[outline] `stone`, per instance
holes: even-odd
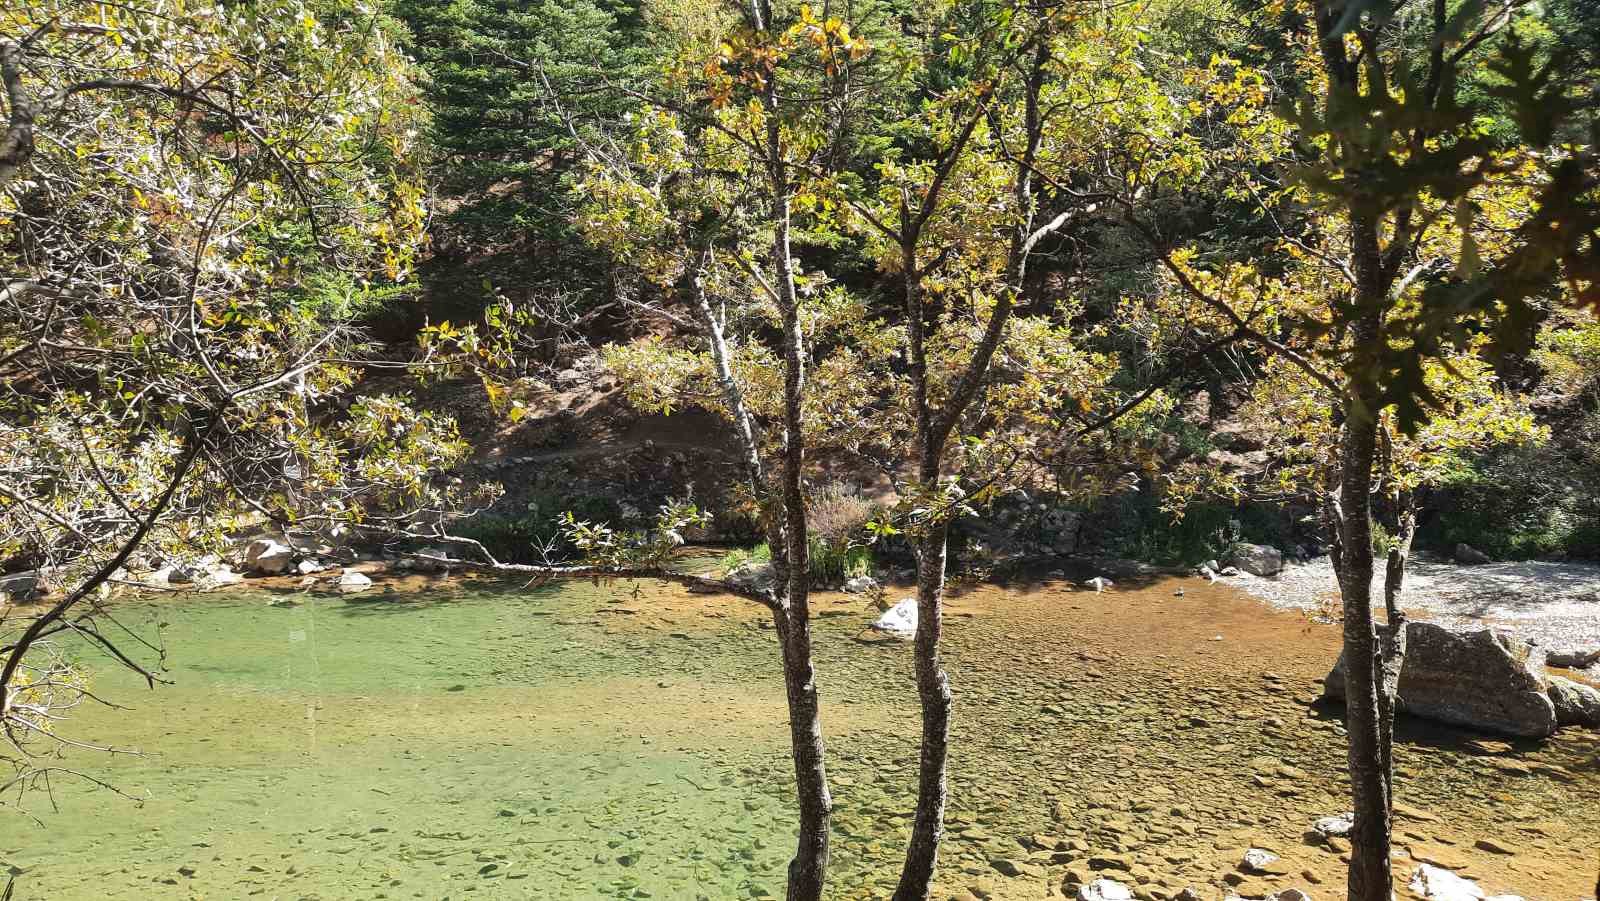
[[[1313,830],[1325,839],[1332,837],[1345,837],[1349,835],[1354,826],[1354,817],[1352,812],[1344,814],[1320,818],[1313,824]]]
[[[723,575],[724,580],[740,588],[761,591],[769,590],[776,579],[772,563],[756,563],[752,562],[737,566]]]
[[[1267,850],[1258,848],[1251,848],[1246,850],[1238,866],[1240,870],[1247,873],[1265,875],[1282,874],[1288,872],[1287,868],[1282,862],[1279,856]]]
[[[878,618],[869,628],[896,638],[909,640],[915,636],[918,618],[917,601],[916,597],[907,597],[900,600]]]
[[[1600,689],[1558,676],[1547,676],[1548,696],[1554,706],[1557,723],[1562,726],[1580,726],[1590,728],[1600,728]]]
[[[1229,565],[1259,577],[1272,577],[1281,572],[1284,566],[1282,553],[1276,548],[1265,545],[1243,543],[1237,546],[1229,560]]]
[[[1105,878],[1100,878],[1079,887],[1077,895],[1078,901],[1133,901],[1134,895],[1131,889],[1121,883]]]
[[[31,601],[41,597],[49,590],[47,581],[39,570],[33,570],[0,577],[0,603],[4,603],[8,600],[13,601]]]
[[[1448,870],[1425,863],[1414,871],[1408,884],[1411,891],[1421,898],[1436,901],[1482,901],[1484,894],[1476,882],[1463,878]]]
[[[292,562],[294,551],[289,546],[272,538],[259,538],[250,542],[245,551],[245,565],[250,571],[263,575],[275,575],[287,572]]]
[[[371,579],[362,573],[354,571],[345,571],[341,576],[338,583],[338,588],[341,593],[356,593],[370,589],[373,583]]]
[[[1491,563],[1492,559],[1488,555],[1465,543],[1458,543],[1455,548],[1453,556],[1456,562],[1465,565],[1479,565]]]
[[[1600,662],[1600,649],[1588,650],[1561,649],[1546,651],[1546,665],[1550,667],[1569,669],[1586,669]]]
[[[328,565],[320,560],[313,558],[308,558],[300,561],[296,566],[297,572],[302,575],[307,575],[320,572],[328,568]]]
[[[879,588],[879,582],[871,576],[863,575],[848,579],[843,585],[841,590],[846,593],[857,594],[871,593]]]
[[[238,584],[244,580],[244,576],[234,571],[225,564],[217,563],[208,568],[204,574],[204,581],[216,587]]]
[[[1492,628],[1459,634],[1434,623],[1414,621],[1407,625],[1407,652],[1399,680],[1398,705],[1402,711],[1415,716],[1503,734],[1526,737],[1549,737],[1557,727],[1555,708],[1546,689],[1543,654],[1534,655],[1531,645]],[[1339,701],[1344,698],[1344,673],[1342,657],[1324,682],[1325,697]]]
[[[1307,892],[1297,889],[1292,888],[1277,892],[1267,897],[1264,901],[1313,901]]]

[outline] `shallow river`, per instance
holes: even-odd
[[[76,738],[144,752],[142,757],[75,752],[64,761],[141,800],[139,804],[64,778],[29,800],[40,826],[9,813],[0,822],[0,865],[11,867],[21,899],[777,898],[792,839],[791,786],[775,641],[759,610],[745,602],[654,585],[572,583],[535,589],[381,582],[376,590],[351,597],[245,593],[123,605],[123,622],[163,638],[173,684],[151,692],[103,664],[96,692],[133,710],[86,710],[71,727]],[[1341,728],[1334,713],[1309,703],[1335,652],[1336,629],[1265,609],[1225,588],[1183,578],[1096,594],[1053,581],[966,590],[953,596],[946,654],[956,696],[950,826],[936,898],[1052,898],[1068,873],[1096,862],[1155,899],[1191,884],[1218,898],[1247,846],[1282,854],[1286,876],[1243,881],[1240,893],[1299,886],[1318,900],[1343,897],[1339,850],[1306,840],[1313,820],[1346,809]],[[1571,731],[1543,744],[1510,744],[1406,722],[1398,752],[1402,876],[1422,858],[1465,870],[1493,891],[1515,891],[1532,901],[1586,898],[1600,842],[1600,739]],[[821,597],[817,647],[836,811],[833,898],[885,898],[896,877],[914,794],[917,722],[908,646],[855,640],[868,615],[860,599]],[[299,606],[268,606],[271,597],[300,599]]]

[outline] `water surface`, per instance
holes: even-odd
[[[647,583],[475,586],[410,583],[351,597],[245,593],[123,604],[123,621],[163,637],[173,684],[149,693],[103,664],[96,691],[133,709],[88,711],[73,727],[78,738],[144,752],[140,757],[72,753],[67,762],[143,800],[139,805],[68,780],[31,799],[40,827],[13,816],[0,823],[0,860],[19,873],[16,898],[778,898],[792,839],[789,768],[776,643],[760,610],[745,602]],[[1270,847],[1291,865],[1284,878],[1241,884],[1240,891],[1298,886],[1320,898],[1342,896],[1340,854],[1304,838],[1315,818],[1347,809],[1338,714],[1309,704],[1338,642],[1335,629],[1264,609],[1224,588],[1184,579],[1093,594],[1053,581],[959,591],[952,600],[947,659],[956,695],[950,824],[937,897],[1042,898],[1091,861],[1118,858],[1149,898],[1192,884],[1219,896],[1246,846]],[[1592,806],[1600,795],[1595,736],[1569,732],[1548,743],[1515,745],[1406,722],[1399,751],[1402,847],[1538,901],[1581,898],[1596,856]],[[834,898],[886,898],[896,877],[914,795],[917,723],[909,647],[855,640],[868,615],[860,600],[828,595],[820,600],[818,652],[836,807]]]

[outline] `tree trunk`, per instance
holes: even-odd
[[[797,847],[787,872],[787,901],[818,901],[822,897],[830,855],[829,844],[832,805],[825,772],[825,748],[821,728],[818,697],[813,660],[809,616],[796,614],[789,608],[774,615],[782,649],[797,797],[800,813]]]
[[[1343,637],[1345,666],[1349,770],[1355,819],[1351,837],[1352,848],[1347,893],[1348,901],[1391,901],[1389,780],[1384,772],[1383,730],[1381,725],[1378,642],[1371,610],[1371,585],[1374,556],[1371,544],[1370,493],[1376,425],[1367,414],[1347,422],[1342,451],[1341,495],[1343,500],[1342,549],[1339,578],[1344,618]]]
[[[922,720],[918,799],[912,833],[893,901],[922,901],[928,897],[943,831],[943,817],[947,800],[947,765],[950,712],[952,697],[939,654],[942,626],[942,595],[944,590],[948,523],[942,520],[920,539],[918,559],[918,617],[915,638],[915,668]]]

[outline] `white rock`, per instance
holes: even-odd
[[[372,580],[361,572],[347,571],[341,575],[338,585],[339,590],[343,593],[354,593],[366,590],[372,586]]]
[[[1078,901],[1132,901],[1134,895],[1128,887],[1111,879],[1100,878],[1088,884],[1079,887],[1077,895]]]
[[[301,575],[307,575],[323,571],[329,566],[318,559],[308,558],[300,561],[295,568]]]
[[[870,628],[875,631],[883,632],[897,638],[910,639],[914,637],[918,621],[917,598],[907,597],[898,602],[875,621]]]
[[[238,584],[244,580],[244,576],[234,571],[228,566],[224,564],[216,564],[206,572],[206,580],[216,586],[224,586]]]
[[[1260,848],[1249,848],[1244,854],[1239,865],[1240,869],[1246,872],[1257,873],[1265,872],[1269,866],[1280,859],[1278,855]]]
[[[1315,831],[1324,837],[1346,837],[1352,831],[1354,823],[1353,812],[1339,815],[1320,818],[1315,823],[1313,827]]]
[[[1415,870],[1409,882],[1410,889],[1420,897],[1437,901],[1484,901],[1485,896],[1476,882],[1463,878],[1448,870],[1424,863]]]
[[[246,548],[245,555],[246,567],[259,574],[272,575],[284,573],[289,569],[294,553],[292,548],[272,538],[260,538],[251,542]]]

